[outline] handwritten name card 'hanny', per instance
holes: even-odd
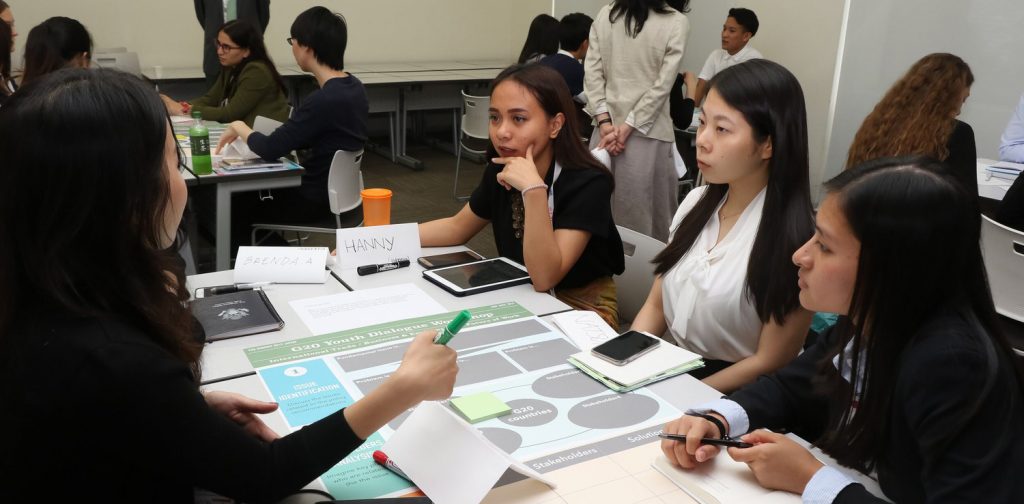
[[[238,250],[234,272],[234,281],[238,283],[261,282],[288,283],[322,283],[326,281],[328,272],[325,268],[329,251],[327,247],[257,247],[241,246]]]
[[[364,265],[387,263],[402,259],[413,261],[421,255],[421,248],[418,231],[418,225],[414,223],[337,229],[337,263],[341,268],[349,269]]]

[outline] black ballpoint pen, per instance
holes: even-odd
[[[749,448],[755,445],[734,439],[701,438],[701,445],[714,445],[739,448]],[[659,437],[666,439],[682,442],[686,442],[686,435],[660,433]]]

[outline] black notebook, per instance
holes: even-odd
[[[283,329],[284,323],[262,289],[254,289],[196,299],[191,304],[192,313],[205,330],[207,341],[212,341],[273,331]]]

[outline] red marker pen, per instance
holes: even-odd
[[[387,456],[384,452],[378,450],[373,452],[373,458],[375,462],[403,478],[411,482],[413,481],[391,460]]]

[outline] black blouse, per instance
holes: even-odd
[[[554,192],[553,229],[577,229],[591,233],[591,237],[579,259],[558,285],[559,288],[572,288],[586,285],[598,278],[621,274],[624,270],[623,246],[612,217],[610,200],[613,186],[611,178],[605,174],[591,169],[562,169],[557,180],[553,182],[554,170],[552,166],[545,178],[545,182]],[[471,195],[469,202],[470,208],[477,216],[491,221],[497,248],[500,255],[524,264],[522,239],[515,236],[512,221],[512,193],[497,182],[496,176],[504,167],[491,163],[485,169],[481,182]]]
[[[975,139],[973,129],[967,123],[957,120],[955,127],[947,143],[947,147],[949,152],[948,156],[944,161],[954,177],[961,183],[968,192],[978,198],[977,169],[977,155]]]
[[[0,360],[0,380],[9,385],[0,389],[0,427],[7,435],[0,453],[0,472],[5,480],[0,487],[0,502],[44,501],[194,503],[194,486],[247,502],[275,502],[312,481],[364,442],[348,426],[343,409],[270,443],[260,441],[205,403],[189,368],[151,340],[140,328],[115,320],[58,320],[27,321],[10,331],[7,349],[18,357]]]

